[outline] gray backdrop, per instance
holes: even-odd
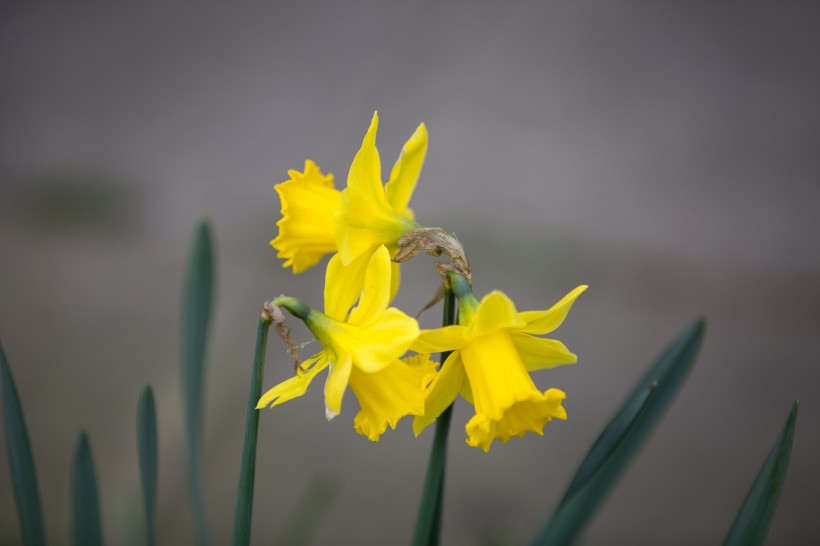
[[[382,116],[379,143],[386,170],[419,121],[428,123],[431,149],[412,205],[423,224],[456,230],[469,252],[479,293],[503,289],[523,308],[545,308],[579,283],[591,284],[557,335],[579,354],[578,365],[537,374],[539,385],[565,389],[570,419],[486,453],[465,446],[466,403],[458,403],[451,436],[444,527],[444,545],[525,544],[557,502],[580,459],[642,371],[667,342],[701,313],[710,320],[702,357],[669,414],[588,529],[583,544],[708,544],[721,540],[796,397],[802,397],[792,463],[768,544],[816,544],[820,533],[818,368],[820,352],[819,166],[820,12],[816,3],[710,5],[697,3],[327,2],[242,7],[168,6],[27,6],[5,2],[0,19],[0,334],[23,400],[39,473],[49,539],[59,545],[69,537],[69,470],[77,430],[88,429],[98,466],[106,537],[111,544],[138,544],[141,520],[133,414],[143,384],[156,387],[161,439],[159,539],[166,545],[193,541],[186,489],[178,364],[179,303],[184,264],[195,222],[204,214],[213,221],[218,255],[218,295],[208,362],[204,447],[205,491],[214,544],[227,543],[230,531],[256,322],[263,300],[285,292],[320,306],[321,267],[294,278],[266,244],[274,236],[279,204],[272,186],[310,157],[342,183],[374,109]],[[320,383],[304,397],[261,415],[253,542],[270,545],[303,493],[318,480],[341,490],[316,535],[316,544],[407,544],[411,533],[432,433],[413,439],[408,421],[374,445],[351,430],[356,401],[348,394],[342,416],[326,424]],[[432,261],[423,257],[406,268],[398,305],[414,312],[435,289]],[[0,458],[0,543],[19,542],[4,445]],[[291,364],[283,346],[272,340],[264,383],[266,389],[288,376]],[[438,323],[438,308],[421,320],[428,328]]]

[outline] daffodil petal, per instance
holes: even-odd
[[[466,401],[472,405],[475,404],[472,392],[469,381],[463,381],[460,389],[459,393]]]
[[[341,192],[339,210],[335,217],[335,235],[338,252],[344,265],[348,265],[354,260],[367,254],[380,244],[380,234],[369,229],[366,224],[362,224],[360,219],[364,216],[355,206],[366,199],[363,193],[360,189],[346,188]]]
[[[368,327],[361,330],[356,344],[349,347],[354,354],[355,365],[365,372],[372,373],[379,371],[406,352],[419,335],[418,322],[413,318],[408,316],[396,308],[388,308],[378,320]]]
[[[400,360],[396,360],[383,370],[371,374],[365,373],[354,367],[350,376],[350,387],[361,405],[361,410],[353,420],[356,431],[375,442],[388,426],[394,429],[400,419],[406,415],[420,415],[424,413],[426,389],[431,373],[434,377],[436,364],[425,357],[416,356],[410,363]]]
[[[330,420],[339,414],[341,410],[342,398],[347,387],[352,367],[352,362],[350,354],[345,354],[340,361],[330,366],[330,372],[326,380],[325,389],[326,419]]]
[[[345,321],[351,309],[360,297],[363,289],[366,268],[369,262],[367,255],[361,256],[346,266],[342,264],[341,256],[337,253],[329,261],[326,272],[324,292],[325,312],[327,316],[340,321]]]
[[[350,168],[348,176],[347,187],[360,189],[366,197],[382,204],[385,200],[384,189],[382,185],[380,157],[376,145],[376,138],[378,127],[378,112],[374,112],[371,122],[360,149],[355,156]]]
[[[419,353],[431,353],[455,350],[464,346],[467,342],[465,335],[467,327],[459,325],[453,325],[430,330],[422,330],[417,338],[411,346],[412,350]]]
[[[278,251],[277,256],[286,260],[282,267],[292,267],[294,273],[299,273],[318,263],[324,255],[336,251],[335,222],[334,217],[340,202],[340,192],[333,187],[333,174],[324,175],[314,161],[306,160],[303,174],[296,170],[289,170],[290,179],[275,186],[281,202],[282,217],[277,223],[279,230],[277,237],[269,243]]]
[[[341,192],[338,210],[335,216],[335,235],[337,248],[345,265],[365,253],[371,252],[384,243],[392,251],[396,250],[396,242],[407,232],[420,226],[412,219],[395,212],[382,198],[381,202],[368,195],[363,189],[357,186],[350,186]]]
[[[447,358],[429,388],[429,392],[425,402],[424,415],[414,417],[413,426],[414,433],[417,437],[422,431],[439,417],[454,401],[457,396],[466,377],[459,351],[455,351]]]
[[[493,291],[482,299],[474,318],[467,328],[466,336],[470,338],[477,337],[498,330],[525,327],[525,322],[519,318],[514,304],[510,298],[500,291]]]
[[[383,314],[390,302],[391,276],[392,269],[390,255],[385,246],[380,246],[370,258],[364,276],[364,286],[358,306],[351,311],[348,323],[354,325],[366,325],[376,320]]]
[[[407,208],[417,183],[426,155],[428,143],[428,136],[426,127],[422,122],[405,144],[399,157],[391,171],[390,178],[385,187],[386,196],[392,207],[401,214],[412,217],[412,212]]]
[[[400,280],[401,276],[400,269],[400,264],[392,261],[392,257],[394,257],[396,253],[391,253],[391,278],[390,293],[389,302],[392,302],[395,298],[399,289],[400,285]]]
[[[309,371],[303,373],[299,373],[295,376],[290,378],[267,391],[260,399],[257,404],[257,409],[262,409],[269,406],[273,407],[297,397],[302,396],[306,391],[309,385],[316,375],[327,367],[328,362],[323,351],[303,362],[302,366]]]
[[[549,309],[542,311],[527,311],[519,313],[520,319],[526,322],[526,326],[520,329],[520,331],[532,334],[539,335],[550,333],[559,327],[563,322],[577,297],[587,289],[588,285],[582,285],[577,287]]]
[[[567,347],[560,341],[552,339],[535,337],[525,333],[511,333],[511,338],[525,368],[529,371],[551,368],[562,365],[573,364],[577,362],[577,356],[569,351]]]

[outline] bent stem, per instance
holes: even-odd
[[[435,433],[417,520],[412,542],[413,546],[435,546],[439,544],[440,535],[446,458],[447,440],[452,412],[452,404],[436,419]],[[455,323],[455,297],[451,289],[447,288],[445,293],[442,326],[448,326]],[[441,363],[447,359],[449,352],[441,353]]]

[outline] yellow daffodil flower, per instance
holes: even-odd
[[[385,245],[395,255],[397,241],[407,232],[420,226],[415,222],[413,212],[408,206],[426,155],[428,138],[425,126],[421,124],[404,146],[385,186],[382,182],[380,157],[376,145],[378,114],[374,113],[370,126],[351,165],[345,189],[341,192],[334,187],[332,174],[324,175],[314,162],[306,160],[304,172],[289,171],[290,179],[275,186],[281,202],[282,219],[277,223],[280,232],[270,243],[278,252],[277,256],[285,259],[284,267],[292,267],[294,273],[299,273],[313,266],[326,254],[339,251],[343,266],[350,266],[358,257],[363,259],[355,266],[362,272],[371,254],[381,245]]]
[[[530,431],[541,435],[545,424],[554,418],[566,419],[566,412],[561,404],[566,394],[554,388],[541,392],[532,381],[529,372],[577,362],[577,357],[560,341],[538,337],[551,332],[560,326],[575,300],[587,287],[579,286],[548,310],[517,312],[513,302],[501,292],[492,292],[479,303],[462,277],[450,276],[462,284],[459,291],[454,281],[454,290],[459,297],[459,324],[438,329],[422,331],[411,349],[424,353],[452,350],[430,388],[424,415],[414,418],[414,431],[417,435],[440,415],[455,399],[458,393],[475,406],[475,414],[466,425],[467,444],[488,451],[493,441],[498,439],[505,443],[513,436],[521,436]]]
[[[349,294],[352,285],[350,277],[335,256],[328,267],[325,286],[325,314],[312,310],[296,298],[278,297],[273,302],[303,320],[324,348],[302,363],[295,376],[281,383],[264,394],[257,404],[257,408],[272,407],[304,394],[313,378],[326,367],[330,369],[325,386],[326,417],[331,419],[340,413],[344,393],[349,385],[360,403],[361,410],[354,420],[355,429],[375,442],[388,425],[394,428],[403,415],[421,415],[424,411],[425,389],[435,375],[435,364],[426,357],[418,356],[399,360],[419,334],[417,321],[395,308],[389,308],[391,264],[388,250],[381,245],[369,259],[364,275],[364,290],[359,294]],[[347,302],[356,300],[360,302],[351,311]]]

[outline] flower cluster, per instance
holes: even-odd
[[[327,420],[341,413],[343,395],[349,386],[361,407],[353,422],[356,431],[374,441],[406,415],[414,415],[413,430],[418,435],[461,395],[476,409],[466,426],[467,444],[488,451],[495,438],[504,442],[528,432],[542,433],[543,426],[554,418],[565,419],[564,393],[558,389],[538,390],[529,373],[578,361],[562,342],[542,337],[558,328],[585,286],[579,286],[548,310],[519,312],[508,296],[495,290],[479,301],[472,291],[471,275],[459,244],[441,229],[421,227],[409,205],[424,162],[429,137],[422,123],[406,143],[385,185],[382,180],[380,157],[375,143],[379,117],[376,113],[350,168],[344,190],[335,189],[333,174],[324,174],[314,162],[307,160],[303,172],[291,170],[289,180],[275,186],[282,204],[277,236],[270,243],[296,274],[318,264],[325,254],[332,254],[325,273],[324,313],[310,308],[297,298],[282,296],[271,302],[304,322],[323,348],[296,366],[295,375],[266,392],[258,402],[257,408],[272,407],[304,394],[312,381],[322,370],[329,369],[324,387]],[[431,330],[420,330],[416,320],[390,305],[398,289],[400,263],[420,251],[452,257],[453,264],[439,264],[446,285],[458,299],[458,323]],[[450,352],[444,363],[434,362],[429,354]]]

